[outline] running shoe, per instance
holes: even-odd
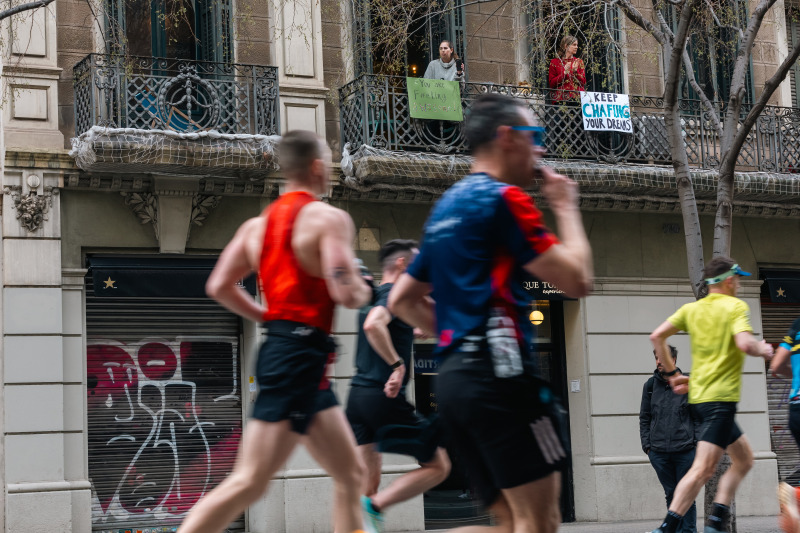
[[[362,516],[366,532],[369,533],[383,533],[383,527],[384,521],[383,514],[374,508],[370,499],[365,496],[361,496]]]
[[[796,489],[784,482],[780,482],[778,489],[778,496],[780,507],[779,525],[784,533],[800,533],[800,510],[798,510]]]

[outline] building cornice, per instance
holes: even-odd
[[[333,199],[402,203],[432,203],[450,186],[468,173],[472,160],[469,156],[458,155],[446,156],[424,153],[394,152],[363,147],[351,155],[346,150],[342,164],[344,175],[340,187],[334,189]],[[580,208],[589,211],[610,211],[680,213],[681,209],[673,168],[648,165],[614,165],[585,161],[549,160],[544,162],[556,171],[572,177],[579,185],[581,192]],[[734,183],[734,214],[738,216],[761,217],[800,217],[800,175],[759,172],[736,172]],[[697,205],[701,214],[715,213],[718,178],[718,171],[692,168],[691,173]],[[547,205],[536,188],[528,192],[542,205]]]

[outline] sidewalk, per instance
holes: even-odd
[[[646,521],[631,521],[611,523],[607,522],[600,523],[594,522],[587,522],[565,523],[559,529],[559,533],[647,533],[653,528],[658,526],[658,520],[650,520]],[[737,517],[737,533],[781,533],[777,525],[777,517]],[[702,520],[698,520],[698,533],[702,533],[704,524]],[[443,532],[448,530],[428,530],[428,533]]]

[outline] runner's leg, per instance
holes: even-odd
[[[669,510],[683,516],[695,500],[700,490],[712,476],[724,451],[721,447],[706,441],[700,441],[697,446],[695,459],[690,469],[677,485]]]
[[[553,533],[557,531],[561,521],[559,502],[561,491],[561,472],[554,472],[545,477],[510,489],[503,489],[502,492],[510,508],[513,519],[513,533]]]
[[[434,487],[446,479],[450,471],[450,462],[446,452],[443,448],[438,448],[432,460],[426,463],[421,464],[419,468],[402,475],[383,490],[371,496],[371,500],[374,506],[382,512],[392,505],[405,501]]]
[[[337,406],[317,412],[309,426],[307,434],[303,437],[303,441],[312,456],[333,478],[334,486],[334,519],[335,533],[349,533],[362,529],[360,498],[364,468],[356,452],[356,441],[349,424],[341,408]]]
[[[227,526],[248,506],[264,493],[271,478],[286,461],[299,440],[299,435],[291,431],[289,421],[267,422],[255,419],[250,419],[244,429],[242,440],[233,472],[213,490],[204,496],[190,512],[179,529],[179,533],[209,533],[220,532]]]
[[[455,529],[449,531],[449,533],[513,533],[513,521],[511,511],[504,495],[500,494],[494,503],[488,506],[488,510],[492,514],[494,526],[467,526]]]
[[[786,482],[779,483],[778,494],[780,507],[779,526],[784,533],[800,533],[800,509],[798,509],[797,497],[795,488],[790,486]]]
[[[729,506],[732,499],[738,487],[742,480],[752,467],[754,459],[752,450],[748,440],[744,434],[727,447],[727,452],[731,458],[732,462],[731,466],[720,478],[716,495],[713,502]]]
[[[366,469],[362,486],[362,494],[370,497],[374,495],[378,492],[381,476],[382,461],[381,454],[376,450],[374,442],[363,445],[358,445],[357,450],[360,458]]]

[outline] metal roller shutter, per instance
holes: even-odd
[[[768,374],[767,381],[770,430],[772,447],[777,456],[779,479],[794,485],[800,485],[800,451],[789,429],[788,420],[788,400],[791,384],[791,379],[774,377]],[[762,322],[764,339],[775,345],[779,344],[794,320],[800,315],[800,305],[777,304],[771,303],[767,300],[762,300]]]
[[[102,297],[95,294],[91,273],[86,277],[87,385],[89,478],[92,484],[92,530],[104,532],[172,532],[199,498],[223,480],[232,469],[241,434],[242,414],[239,343],[240,323],[238,318],[207,298]],[[244,532],[244,518],[240,517],[227,531]]]

